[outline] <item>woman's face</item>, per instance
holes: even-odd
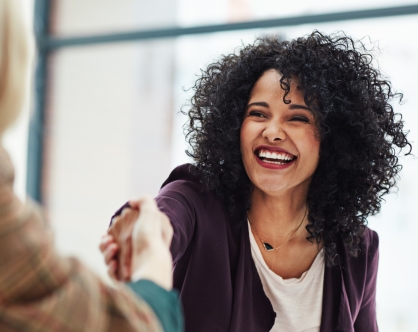
[[[264,73],[254,86],[251,92],[240,133],[240,143],[243,162],[247,174],[256,188],[267,194],[276,195],[294,189],[308,190],[311,179],[317,167],[319,159],[320,142],[317,135],[318,131],[313,114],[306,105],[301,91],[297,89],[297,85],[294,81],[285,100],[291,100],[290,104],[284,104],[283,97],[285,92],[280,85],[280,74],[272,69]]]

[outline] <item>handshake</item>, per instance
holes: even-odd
[[[172,287],[172,257],[170,251],[170,246],[173,234],[173,229],[167,216],[159,210],[153,198],[147,196],[137,199],[131,200],[121,213],[113,218],[107,234],[102,237],[99,248],[103,255],[108,269],[108,273],[113,279],[121,281],[130,281],[134,282],[140,279],[147,279],[170,291]]]

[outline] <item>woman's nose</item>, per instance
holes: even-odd
[[[286,139],[286,134],[282,127],[279,123],[271,123],[267,125],[262,134],[262,136],[268,140],[270,142],[280,141]]]

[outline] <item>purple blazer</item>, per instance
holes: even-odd
[[[156,199],[159,209],[167,214],[173,226],[174,232],[171,248],[174,264],[174,287],[179,291],[184,311],[186,332],[197,332],[235,331],[243,332],[268,332],[274,324],[275,315],[270,302],[263,290],[262,284],[252,258],[250,246],[247,222],[231,223],[221,202],[214,193],[204,189],[189,173],[189,163],[175,168],[163,185]],[[366,229],[365,236],[365,253],[356,258],[350,257],[341,242],[338,246],[338,252],[342,260],[339,266],[325,268],[324,285],[321,325],[320,332],[353,331],[377,332],[375,296],[378,261],[378,235],[373,231]]]

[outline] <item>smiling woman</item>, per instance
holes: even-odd
[[[194,165],[183,165],[175,169],[163,185],[157,199],[158,206],[169,218],[173,226],[174,234],[171,250],[174,262],[174,287],[179,290],[185,313],[186,331],[377,331],[375,295],[378,259],[378,235],[366,227],[367,217],[379,212],[383,197],[396,183],[396,177],[401,169],[395,150],[410,147],[401,119],[392,111],[391,99],[402,96],[393,92],[391,85],[372,64],[372,57],[361,44],[342,34],[327,36],[315,31],[311,35],[290,41],[281,41],[274,37],[265,37],[243,48],[238,53],[224,56],[205,70],[194,86],[195,91],[188,114],[187,138],[191,147],[188,153],[194,160]],[[117,256],[104,249],[107,264],[116,272]],[[130,244],[117,239],[119,248]],[[123,268],[125,258],[119,257]]]

